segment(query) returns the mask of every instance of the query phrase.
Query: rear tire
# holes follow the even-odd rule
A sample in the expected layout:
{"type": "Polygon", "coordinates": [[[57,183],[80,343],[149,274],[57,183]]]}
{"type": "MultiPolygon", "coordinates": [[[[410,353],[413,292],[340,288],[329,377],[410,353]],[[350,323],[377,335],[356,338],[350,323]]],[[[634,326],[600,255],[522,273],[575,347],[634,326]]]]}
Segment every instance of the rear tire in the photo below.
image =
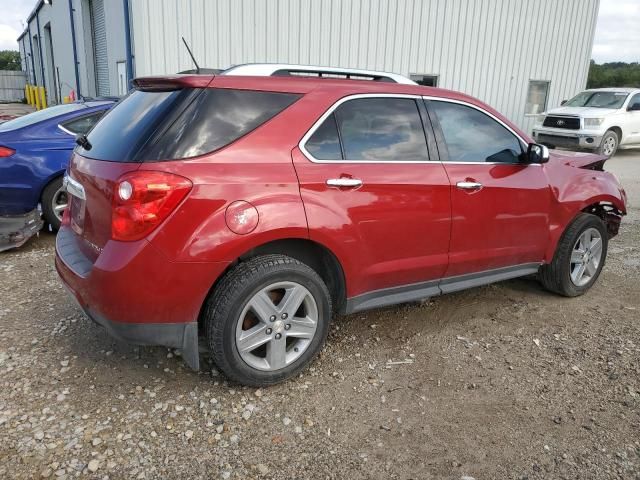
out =
{"type": "Polygon", "coordinates": [[[601,141],[600,145],[597,150],[596,150],[598,154],[607,156],[609,158],[614,156],[617,151],[619,144],[619,139],[617,133],[613,130],[608,130],[603,137],[601,141]]]}
{"type": "Polygon", "coordinates": [[[284,255],[263,255],[241,263],[226,274],[215,288],[206,305],[204,319],[207,342],[217,367],[229,378],[241,384],[257,387],[275,384],[299,374],[319,352],[327,337],[331,315],[331,301],[328,289],[318,274],[307,265],[284,255]]]}
{"type": "Polygon", "coordinates": [[[541,267],[539,271],[539,280],[546,289],[563,296],[572,297],[581,295],[591,288],[599,276],[605,263],[608,245],[608,236],[606,226],[600,218],[594,215],[582,213],[569,226],[560,239],[552,262],[541,267]]]}
{"type": "Polygon", "coordinates": [[[58,177],[50,182],[44,189],[41,200],[43,215],[46,222],[50,224],[53,230],[56,231],[60,228],[63,210],[67,205],[67,194],[63,188],[63,177],[58,177]]]}

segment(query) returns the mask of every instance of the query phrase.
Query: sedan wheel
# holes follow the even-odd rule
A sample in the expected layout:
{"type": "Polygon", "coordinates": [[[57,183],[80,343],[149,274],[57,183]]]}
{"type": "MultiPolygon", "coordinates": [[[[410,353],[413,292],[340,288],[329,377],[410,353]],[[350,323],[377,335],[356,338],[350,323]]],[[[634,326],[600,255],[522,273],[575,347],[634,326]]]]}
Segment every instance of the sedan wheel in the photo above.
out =
{"type": "Polygon", "coordinates": [[[67,207],[68,201],[68,195],[63,186],[63,180],[61,176],[53,180],[44,188],[41,200],[43,215],[46,222],[49,223],[54,230],[58,230],[60,227],[64,211],[67,207]]]}
{"type": "Polygon", "coordinates": [[[57,218],[61,223],[64,210],[68,207],[68,200],[67,193],[63,188],[59,188],[55,193],[52,199],[52,203],[51,208],[57,218]]]}

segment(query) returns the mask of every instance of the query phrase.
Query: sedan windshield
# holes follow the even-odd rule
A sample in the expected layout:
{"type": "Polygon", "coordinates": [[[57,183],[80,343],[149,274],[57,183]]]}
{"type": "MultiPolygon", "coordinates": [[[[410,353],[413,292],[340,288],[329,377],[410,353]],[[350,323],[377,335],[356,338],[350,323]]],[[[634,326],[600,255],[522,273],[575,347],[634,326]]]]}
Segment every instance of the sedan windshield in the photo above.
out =
{"type": "Polygon", "coordinates": [[[626,92],[602,91],[584,91],[565,103],[564,106],[573,107],[587,107],[602,108],[617,109],[621,108],[628,95],[626,92]]]}

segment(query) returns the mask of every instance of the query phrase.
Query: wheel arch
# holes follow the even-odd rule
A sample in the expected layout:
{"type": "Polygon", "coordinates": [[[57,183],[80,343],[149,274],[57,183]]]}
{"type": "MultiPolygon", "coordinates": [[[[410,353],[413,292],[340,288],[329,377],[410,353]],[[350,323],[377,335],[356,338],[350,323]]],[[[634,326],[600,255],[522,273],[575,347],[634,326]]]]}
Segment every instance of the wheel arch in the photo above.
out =
{"type": "Polygon", "coordinates": [[[568,229],[579,216],[584,213],[591,214],[600,218],[605,224],[610,238],[617,235],[622,216],[626,215],[626,209],[623,201],[619,198],[612,195],[600,195],[585,201],[581,204],[567,216],[567,220],[563,223],[563,227],[551,231],[551,240],[545,254],[545,262],[549,263],[553,258],[559,242],[562,237],[568,229]]]}
{"type": "Polygon", "coordinates": [[[340,312],[346,301],[346,279],[344,269],[335,253],[326,246],[307,238],[282,238],[269,241],[253,247],[240,255],[226,267],[213,284],[206,296],[198,318],[199,328],[203,332],[203,314],[208,298],[224,276],[232,269],[240,263],[261,255],[274,254],[286,255],[300,261],[315,270],[325,283],[330,293],[334,312],[340,312]]]}
{"type": "Polygon", "coordinates": [[[622,143],[623,136],[623,132],[622,128],[616,125],[615,125],[608,127],[607,131],[614,131],[618,137],[618,144],[619,146],[621,142],[622,143]]]}

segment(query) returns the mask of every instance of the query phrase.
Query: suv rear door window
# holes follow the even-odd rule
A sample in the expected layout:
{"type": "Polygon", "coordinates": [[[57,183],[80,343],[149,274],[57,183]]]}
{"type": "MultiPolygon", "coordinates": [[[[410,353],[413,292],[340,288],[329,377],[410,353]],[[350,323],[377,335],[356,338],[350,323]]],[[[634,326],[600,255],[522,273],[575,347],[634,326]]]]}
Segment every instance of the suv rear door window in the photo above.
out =
{"type": "Polygon", "coordinates": [[[156,161],[189,158],[212,152],[233,142],[261,125],[295,102],[301,96],[296,94],[226,89],[191,89],[187,88],[170,91],[150,91],[136,90],[112,109],[87,136],[92,147],[89,151],[79,147],[79,153],[92,159],[126,162],[156,161]]]}
{"type": "Polygon", "coordinates": [[[425,134],[417,105],[414,99],[406,98],[376,98],[351,99],[337,108],[335,114],[341,137],[345,160],[362,161],[429,161],[425,134]]]}
{"type": "Polygon", "coordinates": [[[389,162],[400,161],[429,161],[426,139],[418,108],[414,99],[404,98],[371,97],[349,100],[338,107],[315,131],[306,143],[304,148],[317,160],[373,161],[389,162]]]}
{"type": "Polygon", "coordinates": [[[523,155],[523,146],[516,136],[499,123],[487,115],[472,107],[450,102],[433,100],[429,102],[429,109],[435,112],[443,134],[448,152],[448,161],[455,162],[483,162],[518,163],[523,155]]]}
{"type": "Polygon", "coordinates": [[[315,159],[322,160],[342,160],[343,157],[335,117],[336,116],[332,113],[315,131],[304,146],[315,159]]]}

